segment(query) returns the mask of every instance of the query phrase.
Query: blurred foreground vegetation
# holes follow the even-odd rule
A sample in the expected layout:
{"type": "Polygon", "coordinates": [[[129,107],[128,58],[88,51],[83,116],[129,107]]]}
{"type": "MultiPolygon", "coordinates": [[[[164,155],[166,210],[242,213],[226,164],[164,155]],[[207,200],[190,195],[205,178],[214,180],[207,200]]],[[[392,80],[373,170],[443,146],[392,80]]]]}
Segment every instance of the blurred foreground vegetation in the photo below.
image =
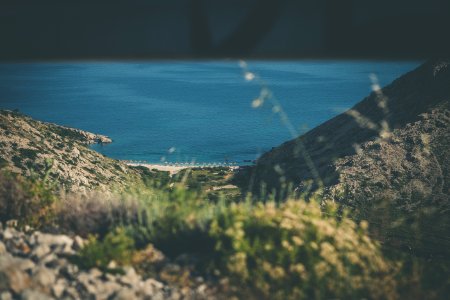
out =
{"type": "Polygon", "coordinates": [[[382,201],[375,207],[351,208],[320,197],[318,192],[307,199],[292,198],[278,203],[272,200],[258,201],[249,195],[242,197],[236,188],[214,189],[227,185],[230,171],[225,168],[184,170],[172,178],[166,173],[149,172],[147,184],[131,184],[128,190],[117,193],[90,192],[85,194],[64,194],[45,179],[27,178],[4,171],[0,172],[0,222],[16,219],[19,225],[85,236],[90,241],[73,259],[83,268],[97,267],[107,272],[119,272],[122,266],[133,265],[145,275],[152,276],[173,284],[188,285],[192,279],[199,275],[218,285],[224,295],[260,299],[311,299],[346,298],[391,299],[403,298],[420,299],[444,299],[450,291],[448,253],[450,246],[445,215],[427,209],[417,210],[415,214],[399,214],[382,201]],[[167,260],[183,261],[184,268],[170,274],[161,274],[160,261],[154,257],[160,250],[167,260]]]}

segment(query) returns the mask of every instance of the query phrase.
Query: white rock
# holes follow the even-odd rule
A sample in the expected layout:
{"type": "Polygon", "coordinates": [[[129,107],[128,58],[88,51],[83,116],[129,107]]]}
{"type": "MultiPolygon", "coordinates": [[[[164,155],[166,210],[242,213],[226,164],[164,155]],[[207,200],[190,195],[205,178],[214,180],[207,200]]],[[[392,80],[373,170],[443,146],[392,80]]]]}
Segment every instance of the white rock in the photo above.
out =
{"type": "Polygon", "coordinates": [[[150,285],[151,285],[156,288],[159,289],[163,289],[164,285],[164,284],[152,278],[147,279],[144,283],[150,285]]]}
{"type": "Polygon", "coordinates": [[[18,220],[14,219],[13,219],[6,221],[6,226],[9,227],[17,227],[18,225],[18,220]]]}
{"type": "Polygon", "coordinates": [[[73,248],[75,250],[79,250],[84,247],[85,242],[84,241],[81,237],[77,235],[77,236],[74,237],[74,241],[73,248]]]}
{"type": "Polygon", "coordinates": [[[43,266],[39,266],[33,273],[32,276],[32,280],[34,284],[44,289],[49,289],[54,283],[56,279],[56,277],[53,271],[43,266]]]}
{"type": "Polygon", "coordinates": [[[3,232],[3,238],[4,240],[8,240],[13,238],[15,233],[15,230],[11,228],[6,228],[3,232]]]}
{"type": "Polygon", "coordinates": [[[115,282],[111,282],[107,281],[100,284],[98,285],[96,295],[95,294],[96,299],[109,299],[109,297],[118,291],[122,288],[122,286],[115,282]]]}
{"type": "Polygon", "coordinates": [[[130,267],[129,266],[126,270],[126,274],[120,277],[119,280],[122,283],[131,286],[131,287],[136,285],[141,279],[141,277],[135,272],[134,268],[130,267]]]}
{"type": "MultiPolygon", "coordinates": [[[[173,300],[180,300],[181,298],[181,293],[175,290],[170,293],[170,299],[173,300]]],[[[163,300],[164,298],[164,297],[163,293],[158,293],[152,297],[152,300],[163,300]]]]}
{"type": "Polygon", "coordinates": [[[96,295],[98,291],[97,289],[98,285],[93,283],[84,283],[83,285],[88,293],[92,295],[96,295]]]}
{"type": "Polygon", "coordinates": [[[62,295],[66,287],[66,282],[62,279],[58,279],[56,283],[53,285],[52,290],[53,295],[57,298],[60,298],[62,295]]]}
{"type": "Polygon", "coordinates": [[[206,291],[207,287],[207,285],[205,284],[200,284],[202,285],[198,286],[197,291],[198,293],[202,294],[206,291]]]}
{"type": "Polygon", "coordinates": [[[80,153],[80,152],[77,147],[74,147],[72,151],[72,155],[75,157],[79,157],[80,153]]]}
{"type": "Polygon", "coordinates": [[[53,253],[49,253],[49,254],[43,257],[39,260],[39,264],[44,265],[48,263],[52,263],[58,259],[57,255],[56,255],[53,253]]]}
{"type": "Polygon", "coordinates": [[[153,285],[149,284],[145,284],[145,282],[140,281],[137,286],[134,286],[135,290],[141,295],[150,296],[154,294],[154,289],[153,285]]]}
{"type": "Polygon", "coordinates": [[[0,242],[0,255],[2,255],[8,252],[7,251],[5,244],[1,241],[0,242]]]}
{"type": "Polygon", "coordinates": [[[36,290],[32,290],[28,289],[21,293],[21,299],[24,300],[38,300],[36,299],[43,300],[48,300],[53,299],[53,298],[36,290]]]}
{"type": "Polygon", "coordinates": [[[46,266],[59,272],[59,270],[68,264],[70,263],[66,260],[68,259],[60,258],[59,258],[56,256],[50,255],[45,258],[46,262],[47,261],[45,264],[46,266]]]}
{"type": "Polygon", "coordinates": [[[117,280],[117,276],[114,275],[109,273],[106,273],[105,276],[107,281],[113,282],[117,280]]]}
{"type": "Polygon", "coordinates": [[[112,261],[111,260],[107,266],[108,269],[114,269],[118,267],[117,263],[113,260],[112,261]]]}
{"type": "Polygon", "coordinates": [[[11,290],[16,293],[19,293],[29,287],[30,283],[30,279],[28,275],[25,271],[21,269],[20,265],[22,260],[8,255],[2,255],[0,258],[0,291],[11,290]]]}
{"type": "Polygon", "coordinates": [[[72,247],[73,243],[73,240],[69,237],[65,235],[55,235],[36,232],[35,234],[37,242],[40,244],[46,244],[51,247],[52,246],[66,245],[70,247],[72,247]]]}
{"type": "Polygon", "coordinates": [[[2,255],[4,256],[0,256],[0,269],[5,269],[9,267],[13,267],[15,269],[22,271],[26,271],[31,269],[35,267],[35,264],[29,259],[24,259],[16,257],[14,257],[10,255],[2,255]]]}
{"type": "Polygon", "coordinates": [[[123,300],[136,299],[136,295],[134,291],[130,289],[126,288],[122,288],[119,292],[118,291],[113,299],[116,300],[123,300]]]}
{"type": "Polygon", "coordinates": [[[6,292],[2,292],[0,295],[0,300],[12,300],[13,298],[11,294],[12,293],[6,292]]]}
{"type": "Polygon", "coordinates": [[[51,251],[50,247],[46,244],[40,244],[32,250],[31,255],[31,256],[36,258],[39,259],[43,257],[49,253],[51,252],[51,251]]]}
{"type": "Polygon", "coordinates": [[[80,296],[79,296],[75,287],[70,286],[65,289],[65,293],[66,293],[71,297],[69,298],[76,299],[80,299],[80,296]]]}
{"type": "Polygon", "coordinates": [[[89,284],[91,279],[91,277],[88,273],[84,272],[81,272],[76,278],[78,282],[82,283],[83,284],[89,284]]]}
{"type": "Polygon", "coordinates": [[[91,277],[96,278],[97,278],[103,275],[103,271],[102,273],[98,268],[92,268],[91,270],[90,268],[89,274],[91,277]]]}
{"type": "Polygon", "coordinates": [[[56,253],[61,254],[71,255],[75,254],[75,252],[72,248],[72,245],[70,244],[64,244],[55,246],[54,250],[56,253]]]}

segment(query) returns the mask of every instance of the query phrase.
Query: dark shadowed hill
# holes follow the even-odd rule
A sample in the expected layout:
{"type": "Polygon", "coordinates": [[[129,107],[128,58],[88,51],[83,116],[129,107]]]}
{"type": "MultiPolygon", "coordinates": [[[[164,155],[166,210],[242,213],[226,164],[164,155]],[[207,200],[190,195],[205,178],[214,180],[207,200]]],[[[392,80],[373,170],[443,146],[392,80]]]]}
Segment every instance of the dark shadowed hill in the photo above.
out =
{"type": "Polygon", "coordinates": [[[326,190],[345,189],[353,193],[360,193],[369,196],[380,191],[392,193],[402,197],[411,197],[416,188],[427,194],[449,195],[449,186],[448,182],[450,149],[450,59],[429,60],[416,69],[402,76],[383,89],[375,85],[371,94],[349,110],[324,123],[296,139],[286,142],[260,157],[255,166],[241,171],[235,178],[242,188],[258,193],[262,184],[266,185],[268,190],[280,190],[290,181],[298,191],[305,190],[308,182],[314,182],[314,187],[323,184],[326,190]]]}

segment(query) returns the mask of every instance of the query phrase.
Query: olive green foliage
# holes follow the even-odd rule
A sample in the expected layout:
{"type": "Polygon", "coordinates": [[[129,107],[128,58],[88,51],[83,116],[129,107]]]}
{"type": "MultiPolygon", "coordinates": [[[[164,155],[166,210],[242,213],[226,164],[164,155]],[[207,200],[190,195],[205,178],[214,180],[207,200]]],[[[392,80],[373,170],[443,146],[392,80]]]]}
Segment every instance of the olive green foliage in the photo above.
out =
{"type": "Polygon", "coordinates": [[[106,271],[110,262],[113,261],[120,266],[126,265],[130,263],[133,251],[134,251],[134,242],[131,238],[127,236],[125,230],[122,228],[116,228],[116,229],[107,234],[102,240],[98,240],[95,236],[91,235],[88,240],[88,242],[79,252],[76,262],[83,268],[89,268],[96,267],[106,271]]]}
{"type": "Polygon", "coordinates": [[[228,202],[238,202],[242,200],[242,195],[240,190],[238,187],[221,189],[221,187],[230,185],[234,174],[233,170],[227,167],[217,167],[203,168],[200,167],[196,168],[182,170],[173,177],[172,182],[182,183],[185,188],[191,191],[202,193],[204,199],[213,202],[217,202],[224,199],[228,202]]]}
{"type": "Polygon", "coordinates": [[[383,258],[379,245],[368,237],[366,222],[359,226],[346,217],[338,216],[336,207],[329,205],[322,209],[317,201],[308,203],[300,200],[291,200],[278,205],[273,202],[264,204],[248,201],[230,204],[223,200],[213,203],[204,200],[200,195],[178,186],[168,193],[150,196],[141,194],[145,216],[139,222],[128,227],[128,232],[136,241],[136,246],[143,247],[150,242],[167,255],[174,258],[182,254],[194,255],[199,258],[198,271],[211,275],[218,274],[228,277],[232,285],[238,288],[240,296],[261,297],[277,299],[293,299],[342,297],[396,298],[396,281],[394,277],[398,268],[397,264],[388,261],[383,258]],[[159,200],[150,202],[150,198],[159,200]]]}
{"type": "Polygon", "coordinates": [[[203,191],[207,191],[215,187],[229,184],[234,171],[227,167],[213,167],[207,168],[197,167],[195,168],[182,170],[174,176],[174,182],[183,182],[186,188],[192,190],[203,191]]]}
{"type": "Polygon", "coordinates": [[[144,246],[150,242],[167,255],[173,257],[185,253],[210,253],[213,249],[213,245],[208,233],[208,227],[217,210],[224,206],[224,200],[217,204],[206,201],[204,195],[197,192],[188,190],[179,185],[176,185],[172,188],[167,190],[141,191],[133,196],[139,198],[141,205],[138,219],[130,226],[130,231],[139,246],[144,246]]]}
{"type": "Polygon", "coordinates": [[[149,168],[142,166],[130,166],[130,168],[138,171],[141,175],[144,182],[148,187],[159,188],[166,188],[169,184],[171,182],[171,178],[169,172],[161,171],[155,169],[153,170],[149,170],[149,168]]]}
{"type": "Polygon", "coordinates": [[[27,179],[19,175],[4,170],[0,172],[0,222],[5,222],[13,219],[18,221],[20,225],[30,225],[37,228],[47,224],[53,220],[54,216],[54,207],[57,200],[53,186],[47,182],[48,171],[43,180],[33,176],[27,179]]]}
{"type": "Polygon", "coordinates": [[[4,167],[8,166],[8,161],[1,157],[0,158],[0,169],[4,168],[4,167]]]}
{"type": "Polygon", "coordinates": [[[273,203],[261,204],[250,206],[243,204],[235,204],[214,219],[210,227],[210,234],[216,242],[216,266],[232,279],[242,289],[249,288],[259,293],[261,297],[274,299],[345,298],[396,298],[395,266],[384,259],[378,245],[367,236],[367,224],[363,223],[359,226],[347,218],[337,218],[335,207],[329,205],[323,211],[316,202],[309,202],[290,200],[278,206],[273,203]]]}

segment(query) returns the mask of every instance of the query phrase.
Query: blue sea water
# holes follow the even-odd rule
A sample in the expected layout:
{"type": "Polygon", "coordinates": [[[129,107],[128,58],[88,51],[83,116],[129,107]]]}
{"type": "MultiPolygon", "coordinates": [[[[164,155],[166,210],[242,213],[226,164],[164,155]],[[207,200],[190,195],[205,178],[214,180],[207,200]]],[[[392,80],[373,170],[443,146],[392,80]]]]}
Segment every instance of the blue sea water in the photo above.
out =
{"type": "MultiPolygon", "coordinates": [[[[164,161],[173,162],[236,162],[240,164],[256,158],[262,153],[293,137],[268,102],[258,108],[252,108],[252,101],[259,96],[261,89],[258,80],[246,81],[242,70],[237,61],[172,61],[150,62],[72,62],[12,63],[0,63],[0,108],[16,109],[37,119],[60,124],[110,136],[113,140],[113,144],[92,146],[95,150],[116,159],[145,161],[155,163],[164,161]]],[[[298,133],[314,127],[349,108],[364,98],[371,90],[370,74],[375,74],[383,87],[402,74],[418,66],[420,62],[344,61],[248,61],[248,68],[264,81],[280,103],[298,133]]]]}

